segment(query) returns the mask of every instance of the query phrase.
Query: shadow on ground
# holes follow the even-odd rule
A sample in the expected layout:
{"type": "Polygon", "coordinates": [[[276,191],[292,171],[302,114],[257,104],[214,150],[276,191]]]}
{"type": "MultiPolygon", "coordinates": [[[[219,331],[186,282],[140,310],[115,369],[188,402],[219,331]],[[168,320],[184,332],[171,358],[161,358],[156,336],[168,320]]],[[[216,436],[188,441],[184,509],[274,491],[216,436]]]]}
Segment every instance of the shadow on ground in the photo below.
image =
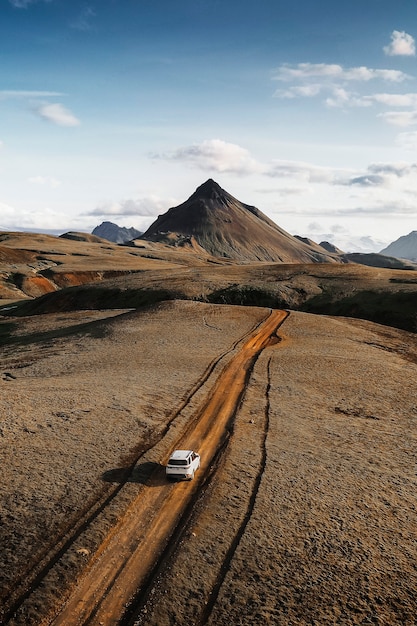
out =
{"type": "Polygon", "coordinates": [[[117,468],[109,470],[103,473],[102,478],[105,482],[122,484],[127,482],[134,483],[145,484],[149,486],[158,486],[166,483],[165,468],[161,464],[154,462],[146,462],[135,466],[133,469],[129,468],[117,468]]]}

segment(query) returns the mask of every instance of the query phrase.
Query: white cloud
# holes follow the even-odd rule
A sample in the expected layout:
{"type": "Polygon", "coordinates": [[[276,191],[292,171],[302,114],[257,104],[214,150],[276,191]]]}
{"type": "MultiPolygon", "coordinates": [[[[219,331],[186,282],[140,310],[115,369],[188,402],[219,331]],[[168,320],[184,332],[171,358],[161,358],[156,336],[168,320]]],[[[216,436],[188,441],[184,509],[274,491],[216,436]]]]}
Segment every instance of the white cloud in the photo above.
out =
{"type": "Polygon", "coordinates": [[[0,99],[2,100],[14,98],[31,98],[54,97],[58,97],[64,95],[60,92],[33,90],[0,90],[0,99]]]}
{"type": "Polygon", "coordinates": [[[341,87],[335,87],[332,92],[332,96],[327,98],[325,101],[326,105],[330,107],[368,107],[372,106],[372,102],[368,100],[350,92],[341,87]]]}
{"type": "Polygon", "coordinates": [[[395,126],[406,127],[411,126],[417,124],[417,109],[412,111],[392,111],[378,114],[378,117],[382,119],[388,123],[395,126]]]}
{"type": "Polygon", "coordinates": [[[36,110],[37,114],[48,121],[60,126],[71,127],[78,126],[80,122],[69,109],[65,108],[61,103],[46,103],[39,106],[36,110]]]}
{"type": "Polygon", "coordinates": [[[266,173],[269,177],[289,179],[294,178],[310,183],[328,183],[335,184],[340,179],[348,175],[348,171],[329,167],[318,166],[305,162],[278,160],[272,162],[271,166],[266,173]]]}
{"type": "Polygon", "coordinates": [[[354,81],[362,81],[369,82],[367,81],[378,79],[397,83],[405,80],[410,77],[402,71],[385,69],[372,69],[365,67],[360,67],[349,69],[344,71],[341,77],[343,80],[354,81]]]}
{"type": "Polygon", "coordinates": [[[256,189],[259,194],[269,195],[273,194],[282,197],[300,196],[302,195],[311,194],[312,192],[311,188],[306,182],[300,183],[300,180],[293,179],[291,182],[294,184],[287,186],[277,186],[276,188],[272,188],[256,189]]]}
{"type": "Polygon", "coordinates": [[[28,182],[32,184],[51,187],[52,188],[56,188],[60,186],[61,182],[53,177],[35,176],[33,177],[28,178],[28,182]]]}
{"type": "MultiPolygon", "coordinates": [[[[273,96],[281,99],[310,98],[320,95],[324,97],[324,103],[328,107],[345,109],[355,107],[368,108],[378,104],[393,107],[417,107],[417,93],[393,94],[383,92],[367,95],[358,92],[359,88],[364,89],[364,85],[376,80],[398,84],[412,77],[400,71],[388,69],[374,69],[363,66],[348,68],[335,64],[322,64],[301,63],[297,65],[282,64],[275,72],[274,79],[281,82],[292,84],[285,89],[277,89],[273,96]],[[356,90],[349,89],[354,83],[356,90]]],[[[388,116],[388,122],[406,125],[405,119],[403,123],[394,116],[392,121],[388,116]]]]}
{"type": "Polygon", "coordinates": [[[71,219],[64,216],[48,208],[32,211],[21,207],[19,208],[0,202],[0,230],[22,231],[31,232],[62,232],[70,227],[71,219]]]}
{"type": "MultiPolygon", "coordinates": [[[[1,219],[3,220],[7,220],[7,219],[15,216],[18,212],[11,206],[2,202],[0,202],[0,209],[1,219]]],[[[0,229],[4,229],[6,227],[2,224],[1,223],[0,228],[0,229]]]]}
{"type": "Polygon", "coordinates": [[[371,172],[379,174],[387,174],[395,176],[401,178],[405,176],[414,175],[417,173],[417,163],[398,162],[396,163],[374,163],[369,165],[368,170],[371,172]]]}
{"type": "Polygon", "coordinates": [[[321,223],[317,222],[312,222],[308,224],[308,226],[309,232],[313,233],[315,232],[319,232],[323,230],[323,227],[321,223]]]}
{"type": "Polygon", "coordinates": [[[417,131],[411,131],[409,132],[404,132],[399,134],[396,141],[397,145],[407,150],[413,151],[417,150],[417,131]]]}
{"type": "Polygon", "coordinates": [[[391,35],[391,41],[389,45],[383,48],[386,55],[391,56],[396,56],[400,55],[405,56],[415,56],[416,49],[415,48],[415,41],[413,37],[404,31],[400,31],[394,30],[391,35]]]}
{"type": "Polygon", "coordinates": [[[117,202],[107,202],[102,204],[92,211],[86,214],[90,216],[99,216],[103,217],[108,216],[129,216],[144,217],[155,216],[166,211],[169,207],[168,200],[163,200],[155,196],[149,196],[138,199],[127,199],[117,202]]]}
{"type": "Polygon", "coordinates": [[[57,125],[61,126],[72,127],[80,125],[79,119],[68,109],[61,104],[43,101],[38,99],[49,97],[57,97],[66,95],[61,92],[37,90],[0,90],[0,101],[15,100],[26,100],[29,107],[38,115],[44,119],[57,125]]]}
{"type": "Polygon", "coordinates": [[[296,65],[283,64],[275,70],[273,77],[276,80],[287,82],[291,82],[295,80],[302,80],[319,77],[322,78],[332,78],[339,77],[341,72],[343,71],[341,65],[320,64],[300,63],[296,65]]]}
{"type": "Polygon", "coordinates": [[[16,8],[27,8],[29,5],[34,4],[40,1],[43,1],[47,3],[51,2],[53,0],[9,0],[10,4],[16,8]]]}
{"type": "Polygon", "coordinates": [[[327,98],[325,102],[328,106],[339,107],[352,106],[361,107],[369,107],[375,104],[381,104],[390,107],[412,107],[417,108],[417,93],[407,93],[403,94],[393,93],[379,93],[363,96],[359,96],[341,87],[333,88],[332,97],[327,98]]]}
{"type": "Polygon", "coordinates": [[[252,174],[261,172],[265,167],[250,156],[249,151],[236,144],[228,143],[219,139],[213,139],[211,140],[206,140],[201,143],[183,147],[169,154],[153,155],[153,158],[159,158],[168,160],[188,163],[193,167],[204,170],[242,175],[252,174]]]}
{"type": "Polygon", "coordinates": [[[339,224],[334,224],[330,225],[328,231],[316,228],[317,224],[309,224],[304,236],[308,237],[319,243],[326,241],[331,243],[344,252],[358,252],[365,253],[378,252],[388,244],[389,240],[383,240],[367,236],[359,236],[343,226],[339,224]]]}
{"type": "Polygon", "coordinates": [[[413,182],[416,177],[417,169],[417,163],[396,162],[398,163],[371,163],[365,171],[358,172],[344,180],[339,180],[337,184],[359,188],[368,188],[395,189],[400,192],[405,192],[404,183],[399,180],[410,177],[406,184],[407,188],[413,187],[413,182]]]}
{"type": "Polygon", "coordinates": [[[275,70],[273,78],[280,81],[289,82],[296,80],[303,80],[320,78],[333,81],[354,81],[367,82],[371,80],[380,79],[396,83],[401,82],[408,78],[408,75],[398,70],[384,69],[374,69],[363,66],[351,68],[345,68],[340,65],[334,64],[323,64],[301,63],[296,65],[284,64],[275,70]]]}
{"type": "Polygon", "coordinates": [[[417,93],[396,94],[382,93],[377,93],[372,95],[363,97],[363,101],[364,100],[370,103],[375,102],[388,106],[393,107],[417,107],[417,93]]]}
{"type": "Polygon", "coordinates": [[[352,98],[350,93],[343,88],[340,87],[333,90],[333,97],[326,98],[325,102],[327,106],[334,107],[342,107],[350,103],[352,98]]]}
{"type": "Polygon", "coordinates": [[[377,252],[383,248],[389,241],[385,240],[375,239],[370,236],[359,236],[344,225],[337,223],[329,223],[326,231],[321,223],[314,222],[307,224],[306,230],[303,235],[312,239],[318,243],[329,242],[345,252],[360,252],[364,253],[377,252]]]}
{"type": "Polygon", "coordinates": [[[400,217],[417,215],[417,209],[415,205],[413,206],[405,204],[402,199],[392,200],[387,201],[382,199],[373,205],[369,204],[369,205],[358,206],[354,208],[342,209],[337,210],[335,214],[349,216],[368,216],[366,215],[377,217],[400,217]]]}
{"type": "Polygon", "coordinates": [[[92,226],[89,222],[84,224],[80,216],[68,213],[66,214],[51,208],[44,206],[29,210],[20,206],[19,208],[0,202],[0,230],[49,233],[56,235],[69,230],[92,231],[92,226]]]}
{"type": "Polygon", "coordinates": [[[374,187],[383,186],[385,183],[385,179],[383,176],[375,174],[365,174],[360,176],[352,177],[346,184],[350,186],[357,185],[363,187],[374,187]]]}
{"type": "Polygon", "coordinates": [[[290,88],[286,90],[276,90],[273,96],[282,98],[291,99],[298,97],[315,97],[320,93],[322,89],[322,85],[318,84],[305,84],[307,85],[295,86],[290,88]]]}
{"type": "MultiPolygon", "coordinates": [[[[297,192],[299,196],[298,208],[294,206],[291,210],[296,214],[309,195],[319,197],[319,194],[326,193],[331,189],[335,197],[340,197],[337,203],[346,202],[346,196],[342,190],[347,187],[351,189],[349,196],[349,201],[361,201],[365,207],[390,200],[391,204],[400,197],[407,203],[406,197],[412,194],[417,194],[417,163],[402,162],[382,163],[371,163],[365,170],[353,170],[321,166],[317,166],[307,162],[285,161],[274,161],[265,175],[283,182],[286,186],[275,191],[280,197],[289,196],[288,191],[297,192]]],[[[331,210],[338,213],[338,210],[333,206],[331,210]]],[[[317,216],[321,212],[316,210],[317,216]]]]}
{"type": "MultiPolygon", "coordinates": [[[[417,216],[417,162],[395,161],[374,162],[362,169],[345,169],[332,167],[316,166],[310,162],[280,161],[273,163],[268,174],[273,177],[275,197],[268,214],[289,232],[309,237],[316,241],[329,240],[343,250],[358,248],[360,242],[356,241],[354,246],[343,242],[341,238],[331,237],[324,234],[330,232],[331,224],[335,222],[345,225],[354,233],[372,233],[373,241],[396,232],[399,237],[402,228],[409,229],[417,216]],[[290,187],[299,190],[298,196],[286,195],[285,190],[290,187]]],[[[366,246],[372,247],[371,242],[367,242],[366,246]]],[[[353,237],[349,236],[348,240],[353,241],[353,237]]]]}

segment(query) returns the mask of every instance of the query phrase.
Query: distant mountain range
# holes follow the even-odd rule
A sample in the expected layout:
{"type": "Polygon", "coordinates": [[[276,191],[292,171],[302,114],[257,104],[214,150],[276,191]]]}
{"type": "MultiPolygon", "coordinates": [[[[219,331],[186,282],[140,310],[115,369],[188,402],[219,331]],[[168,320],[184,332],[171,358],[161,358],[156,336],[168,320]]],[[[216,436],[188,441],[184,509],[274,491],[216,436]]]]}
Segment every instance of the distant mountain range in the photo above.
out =
{"type": "Polygon", "coordinates": [[[402,236],[398,239],[386,247],[385,249],[381,250],[381,254],[409,260],[417,262],[417,231],[411,231],[408,235],[402,236]]]}
{"type": "Polygon", "coordinates": [[[112,242],[120,244],[128,242],[141,236],[141,232],[134,228],[121,227],[109,221],[105,221],[93,229],[92,234],[112,242]]]}
{"type": "Polygon", "coordinates": [[[370,235],[358,235],[347,232],[343,233],[323,232],[314,235],[315,240],[331,242],[333,245],[347,253],[378,253],[384,247],[388,245],[388,241],[376,238],[370,235]]]}
{"type": "MultiPolygon", "coordinates": [[[[308,238],[290,234],[281,228],[257,208],[243,203],[224,190],[214,180],[209,179],[196,190],[184,203],[172,208],[158,217],[144,234],[134,228],[125,228],[106,220],[92,230],[92,235],[119,244],[123,244],[139,239],[176,246],[202,247],[210,256],[226,259],[240,263],[263,262],[298,263],[347,263],[352,262],[371,266],[410,269],[414,269],[417,262],[417,231],[413,231],[409,235],[401,237],[378,253],[380,246],[369,237],[358,239],[357,245],[343,246],[344,250],[355,250],[347,253],[326,239],[319,244],[308,238]]],[[[77,233],[67,233],[65,236],[74,238],[77,233]]]]}

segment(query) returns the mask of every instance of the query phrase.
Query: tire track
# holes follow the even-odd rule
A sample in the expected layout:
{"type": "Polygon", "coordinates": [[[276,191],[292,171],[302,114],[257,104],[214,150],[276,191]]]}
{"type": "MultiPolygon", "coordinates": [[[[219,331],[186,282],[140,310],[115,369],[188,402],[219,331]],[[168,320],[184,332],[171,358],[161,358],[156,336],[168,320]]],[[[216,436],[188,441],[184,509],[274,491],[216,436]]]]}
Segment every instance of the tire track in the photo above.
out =
{"type": "Polygon", "coordinates": [[[229,569],[234,556],[240,542],[244,534],[253,512],[259,488],[266,465],[267,455],[267,450],[266,445],[269,428],[270,400],[271,376],[270,368],[271,362],[271,358],[269,358],[267,364],[267,384],[265,394],[266,403],[265,405],[263,434],[262,445],[262,457],[258,473],[255,479],[252,491],[244,518],[235,536],[232,541],[221,566],[217,579],[209,595],[209,598],[197,626],[206,626],[218,598],[219,593],[229,569]]]}
{"type": "MultiPolygon", "coordinates": [[[[153,439],[149,444],[140,448],[140,452],[129,464],[117,485],[111,485],[101,492],[100,496],[86,507],[82,513],[76,520],[72,520],[56,538],[52,549],[47,549],[34,560],[14,583],[13,590],[7,594],[2,603],[2,614],[0,618],[0,624],[7,624],[42,583],[48,575],[73,545],[102,514],[130,481],[135,470],[145,456],[159,445],[167,435],[175,422],[197,394],[204,386],[216,369],[227,357],[232,355],[239,345],[256,332],[265,321],[265,319],[255,325],[221,354],[213,359],[195,385],[191,388],[182,401],[172,414],[157,439],[153,439]]],[[[154,465],[150,464],[150,468],[146,471],[142,471],[142,478],[143,482],[150,478],[154,465]]],[[[187,432],[193,428],[194,419],[187,426],[187,432]]]]}
{"type": "Polygon", "coordinates": [[[119,622],[119,626],[139,626],[143,623],[141,613],[146,605],[160,576],[163,575],[167,565],[177,550],[195,514],[195,504],[201,500],[224,461],[228,443],[230,437],[227,437],[211,462],[211,464],[200,486],[198,495],[195,501],[190,502],[183,514],[180,522],[175,529],[165,549],[160,558],[148,575],[143,584],[129,604],[125,613],[119,622]]]}
{"type": "MultiPolygon", "coordinates": [[[[192,506],[198,495],[197,491],[202,480],[200,471],[192,483],[184,483],[173,486],[164,481],[164,467],[158,467],[150,481],[133,502],[120,524],[115,528],[96,555],[78,586],[64,608],[52,623],[56,626],[119,624],[127,606],[144,585],[149,573],[161,559],[170,538],[188,506],[192,506]]],[[[224,440],[224,435],[238,408],[246,387],[250,372],[259,354],[275,335],[277,328],[288,315],[282,311],[274,311],[255,332],[251,333],[242,347],[223,369],[213,388],[209,398],[193,420],[194,428],[187,436],[187,446],[198,449],[202,444],[206,452],[206,456],[202,463],[202,472],[206,469],[224,440]]],[[[176,443],[176,448],[184,444],[185,436],[182,432],[176,443]]]]}
{"type": "MultiPolygon", "coordinates": [[[[270,358],[266,363],[266,384],[263,389],[264,399],[264,409],[260,412],[256,437],[257,463],[252,475],[244,474],[248,489],[239,490],[239,481],[230,474],[233,465],[233,448],[229,452],[229,442],[235,443],[235,436],[242,437],[236,430],[234,420],[230,430],[231,440],[228,436],[214,463],[210,477],[200,490],[190,509],[183,518],[155,570],[141,590],[124,619],[120,622],[120,626],[155,626],[161,623],[188,623],[194,626],[202,626],[208,622],[238,546],[251,517],[266,464],[266,446],[269,429],[270,397],[270,358]],[[198,564],[198,581],[183,575],[190,557],[198,564]],[[234,499],[239,494],[241,515],[233,511],[224,500],[234,499]],[[219,533],[220,548],[216,552],[212,539],[219,533]],[[227,462],[224,475],[221,469],[227,462]],[[217,511],[224,511],[224,515],[219,516],[217,511]],[[178,599],[172,600],[172,594],[178,599]],[[212,553],[213,558],[206,557],[212,553]]],[[[247,386],[236,411],[246,404],[247,386]]],[[[277,343],[279,339],[270,342],[277,343]]]]}

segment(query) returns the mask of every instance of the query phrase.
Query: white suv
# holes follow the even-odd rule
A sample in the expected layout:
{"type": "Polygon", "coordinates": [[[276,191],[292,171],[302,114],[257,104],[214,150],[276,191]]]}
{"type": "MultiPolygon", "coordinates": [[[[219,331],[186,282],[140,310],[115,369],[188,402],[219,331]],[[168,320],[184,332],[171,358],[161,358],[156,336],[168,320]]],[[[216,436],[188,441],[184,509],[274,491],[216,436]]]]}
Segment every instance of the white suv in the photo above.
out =
{"type": "Polygon", "coordinates": [[[173,479],[192,480],[194,477],[194,473],[200,468],[200,455],[192,450],[175,450],[170,457],[166,469],[166,475],[168,479],[173,479]]]}

